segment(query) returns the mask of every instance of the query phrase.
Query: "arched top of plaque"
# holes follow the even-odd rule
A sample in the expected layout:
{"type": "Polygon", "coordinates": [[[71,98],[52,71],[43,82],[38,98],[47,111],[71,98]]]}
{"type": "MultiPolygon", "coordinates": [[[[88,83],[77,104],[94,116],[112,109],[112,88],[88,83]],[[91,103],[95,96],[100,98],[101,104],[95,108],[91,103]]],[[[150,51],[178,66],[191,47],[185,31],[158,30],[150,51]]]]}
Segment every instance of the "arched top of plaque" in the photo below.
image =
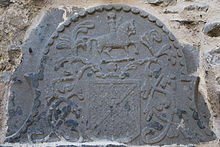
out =
{"type": "Polygon", "coordinates": [[[39,62],[39,68],[37,73],[26,73],[24,76],[32,88],[34,95],[32,110],[23,125],[13,134],[7,136],[6,141],[12,142],[16,140],[22,141],[45,142],[52,139],[83,142],[88,141],[108,140],[137,145],[148,144],[171,144],[176,143],[180,144],[197,143],[214,139],[213,133],[203,124],[198,112],[195,100],[197,98],[198,78],[188,75],[184,56],[180,45],[173,35],[167,29],[162,22],[153,16],[137,8],[117,4],[111,5],[99,6],[80,12],[67,20],[59,26],[49,39],[44,49],[41,53],[41,59],[39,62]]]}
{"type": "MultiPolygon", "coordinates": [[[[93,41],[94,37],[85,36],[84,38],[77,38],[79,34],[88,34],[90,30],[103,29],[104,32],[99,32],[101,33],[96,35],[98,36],[104,33],[111,35],[115,30],[122,35],[117,37],[125,37],[122,41],[126,40],[126,37],[133,38],[136,36],[141,35],[139,38],[134,38],[139,40],[147,48],[150,55],[154,55],[157,49],[150,48],[157,43],[165,44],[162,41],[163,37],[166,36],[166,41],[171,41],[169,42],[174,50],[175,48],[179,58],[185,58],[181,51],[182,48],[179,43],[174,36],[161,21],[152,15],[138,8],[125,5],[115,4],[109,5],[102,5],[90,8],[84,11],[77,13],[60,25],[50,38],[45,48],[44,52],[45,56],[49,51],[51,47],[57,39],[60,40],[59,44],[55,44],[57,49],[72,49],[77,56],[78,48],[83,48],[83,44],[88,42],[86,41],[93,41]],[[76,41],[71,38],[66,38],[67,40],[63,40],[62,34],[67,31],[66,29],[74,28],[71,33],[76,33],[75,36],[78,40],[76,41]],[[129,22],[133,24],[134,30],[129,31],[126,25],[127,23],[129,26],[129,22]],[[96,22],[92,17],[98,17],[94,15],[97,15],[101,18],[97,18],[97,20],[103,19],[102,22],[96,22]],[[124,35],[120,33],[126,32],[124,31],[128,31],[127,36],[122,36],[124,35]],[[133,20],[132,17],[136,17],[133,20]],[[75,46],[76,50],[73,50],[75,46]],[[178,48],[180,50],[178,53],[178,48]]],[[[138,42],[128,42],[131,43],[127,46],[134,45],[138,42]]],[[[185,61],[182,61],[181,66],[185,67],[185,61]]],[[[136,56],[139,53],[137,47],[135,51],[136,56]]],[[[105,49],[104,51],[100,51],[110,56],[105,49]]],[[[87,48],[89,44],[84,44],[87,48]]]]}

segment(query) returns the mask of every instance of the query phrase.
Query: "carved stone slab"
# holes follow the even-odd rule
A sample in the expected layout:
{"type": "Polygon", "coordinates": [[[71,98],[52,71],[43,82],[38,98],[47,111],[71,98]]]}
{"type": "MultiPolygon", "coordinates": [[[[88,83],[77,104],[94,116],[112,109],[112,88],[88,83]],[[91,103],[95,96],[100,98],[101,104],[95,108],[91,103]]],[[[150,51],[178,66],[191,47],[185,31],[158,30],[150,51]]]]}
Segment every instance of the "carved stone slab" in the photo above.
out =
{"type": "Polygon", "coordinates": [[[22,54],[25,59],[14,75],[14,84],[12,85],[9,100],[9,112],[8,129],[6,142],[46,142],[62,140],[74,142],[99,141],[102,140],[117,141],[122,143],[138,145],[149,144],[155,144],[159,145],[176,143],[179,144],[198,143],[215,139],[215,134],[208,128],[208,121],[201,116],[197,105],[199,100],[198,85],[198,77],[188,76],[186,64],[182,48],[174,37],[160,21],[151,15],[139,9],[122,5],[107,5],[105,6],[99,6],[80,12],[69,19],[59,26],[49,38],[44,48],[38,50],[38,54],[32,55],[30,51],[22,54]],[[33,62],[34,55],[38,58],[37,62],[33,62]],[[30,64],[29,68],[24,65],[30,64]],[[31,68],[32,65],[38,68],[31,68]]]}

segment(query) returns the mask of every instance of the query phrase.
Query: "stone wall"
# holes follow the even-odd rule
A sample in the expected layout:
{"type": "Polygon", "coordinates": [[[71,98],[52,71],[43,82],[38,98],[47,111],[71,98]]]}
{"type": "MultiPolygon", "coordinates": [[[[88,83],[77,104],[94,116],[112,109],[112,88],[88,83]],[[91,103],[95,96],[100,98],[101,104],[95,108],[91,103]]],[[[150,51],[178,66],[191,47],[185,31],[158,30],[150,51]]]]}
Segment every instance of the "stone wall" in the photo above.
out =
{"type": "MultiPolygon", "coordinates": [[[[186,60],[193,63],[187,63],[190,74],[200,77],[199,90],[206,102],[211,113],[210,122],[210,126],[216,134],[219,139],[220,135],[220,58],[220,0],[67,0],[63,1],[59,0],[10,0],[0,0],[0,62],[0,71],[1,75],[0,88],[0,140],[2,143],[6,134],[7,109],[8,90],[11,83],[10,78],[13,72],[20,63],[22,59],[22,44],[30,33],[32,29],[36,27],[42,18],[42,16],[53,8],[57,8],[63,11],[63,21],[66,20],[73,7],[75,11],[81,10],[95,6],[105,4],[112,4],[116,3],[120,4],[124,4],[140,8],[152,14],[162,21],[186,49],[184,54],[189,54],[186,58],[193,58],[196,60],[186,60]]],[[[219,141],[215,141],[209,144],[211,146],[217,145],[219,141]]]]}

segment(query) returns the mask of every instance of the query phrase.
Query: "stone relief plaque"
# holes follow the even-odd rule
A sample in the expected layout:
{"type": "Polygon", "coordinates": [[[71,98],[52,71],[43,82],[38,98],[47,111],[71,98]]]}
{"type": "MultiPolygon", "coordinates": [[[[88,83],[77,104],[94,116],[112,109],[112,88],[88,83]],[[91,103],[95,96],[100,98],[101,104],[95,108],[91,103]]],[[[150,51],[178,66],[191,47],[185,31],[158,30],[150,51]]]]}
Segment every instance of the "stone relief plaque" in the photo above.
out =
{"type": "Polygon", "coordinates": [[[28,59],[24,61],[37,66],[37,70],[29,71],[22,63],[20,68],[27,73],[21,74],[16,71],[13,85],[10,91],[9,104],[8,108],[9,112],[8,130],[5,142],[46,142],[63,140],[68,141],[75,142],[98,141],[102,140],[117,141],[122,143],[138,145],[149,144],[155,144],[159,145],[176,143],[179,144],[198,143],[215,139],[214,133],[209,129],[208,124],[203,120],[198,111],[197,101],[198,97],[198,86],[199,78],[188,75],[185,63],[184,55],[181,47],[175,38],[160,21],[151,15],[139,9],[123,5],[107,5],[105,6],[99,6],[80,12],[69,19],[59,26],[51,36],[43,49],[37,54],[38,62],[32,62],[32,58],[25,55],[28,59]]]}

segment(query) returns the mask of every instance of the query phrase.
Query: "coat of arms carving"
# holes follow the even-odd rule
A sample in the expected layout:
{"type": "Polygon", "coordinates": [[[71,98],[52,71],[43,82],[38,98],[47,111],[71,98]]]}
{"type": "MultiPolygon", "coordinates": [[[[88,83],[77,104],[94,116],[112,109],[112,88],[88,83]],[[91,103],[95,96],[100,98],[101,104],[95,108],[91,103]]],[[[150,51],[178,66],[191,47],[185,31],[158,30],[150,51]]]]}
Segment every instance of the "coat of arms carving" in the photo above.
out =
{"type": "MultiPolygon", "coordinates": [[[[61,25],[48,40],[48,42],[41,54],[37,72],[29,73],[25,73],[23,78],[26,83],[27,87],[32,94],[32,98],[33,104],[27,117],[22,125],[8,130],[6,141],[11,142],[21,141],[26,142],[46,142],[52,139],[79,142],[106,140],[138,145],[149,144],[171,144],[176,143],[180,144],[193,143],[197,143],[214,139],[214,135],[202,121],[199,115],[195,101],[197,97],[198,78],[188,75],[182,48],[174,37],[161,22],[149,14],[141,10],[122,5],[109,5],[105,6],[98,6],[76,14],[61,25]]],[[[14,116],[10,116],[8,123],[10,128],[13,124],[14,116]]],[[[9,103],[9,110],[14,109],[14,105],[9,103]]],[[[15,86],[12,89],[16,92],[20,88],[15,86]]],[[[21,109],[23,104],[18,104],[21,109]]],[[[26,97],[31,96],[27,92],[26,97]]]]}

